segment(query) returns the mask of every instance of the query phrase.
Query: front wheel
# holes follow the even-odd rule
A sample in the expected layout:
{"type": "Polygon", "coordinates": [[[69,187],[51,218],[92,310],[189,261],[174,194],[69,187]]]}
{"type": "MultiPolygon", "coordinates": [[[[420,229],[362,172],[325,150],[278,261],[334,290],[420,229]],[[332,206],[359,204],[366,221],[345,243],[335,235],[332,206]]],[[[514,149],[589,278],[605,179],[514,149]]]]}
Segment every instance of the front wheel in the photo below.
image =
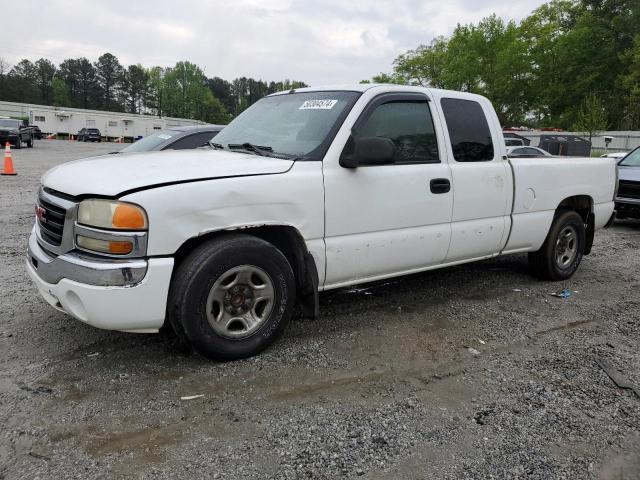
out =
{"type": "Polygon", "coordinates": [[[167,318],[178,335],[188,342],[200,353],[209,358],[220,360],[234,360],[255,355],[270,345],[281,335],[292,315],[296,297],[293,271],[285,256],[275,246],[261,239],[246,235],[229,234],[197,247],[178,267],[174,276],[169,293],[167,318]]]}
{"type": "Polygon", "coordinates": [[[533,274],[542,279],[557,281],[570,278],[577,270],[581,262],[586,242],[585,225],[581,216],[576,211],[562,211],[557,213],[546,239],[541,248],[537,251],[529,254],[529,264],[533,274]]]}
{"type": "Polygon", "coordinates": [[[33,148],[33,137],[31,137],[27,142],[27,147],[29,148],[33,148]]]}
{"type": "Polygon", "coordinates": [[[21,149],[22,147],[22,141],[20,137],[16,140],[14,148],[17,149],[21,149]]]}

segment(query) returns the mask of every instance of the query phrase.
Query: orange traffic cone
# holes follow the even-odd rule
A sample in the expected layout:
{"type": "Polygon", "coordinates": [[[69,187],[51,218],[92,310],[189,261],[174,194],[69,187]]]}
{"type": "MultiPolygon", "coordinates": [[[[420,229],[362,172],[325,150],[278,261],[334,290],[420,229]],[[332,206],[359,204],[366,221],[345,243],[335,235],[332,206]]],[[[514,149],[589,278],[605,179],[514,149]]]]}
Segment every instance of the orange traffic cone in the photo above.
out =
{"type": "Polygon", "coordinates": [[[17,171],[16,173],[13,166],[10,144],[7,140],[5,147],[4,169],[0,175],[17,175],[17,171]]]}

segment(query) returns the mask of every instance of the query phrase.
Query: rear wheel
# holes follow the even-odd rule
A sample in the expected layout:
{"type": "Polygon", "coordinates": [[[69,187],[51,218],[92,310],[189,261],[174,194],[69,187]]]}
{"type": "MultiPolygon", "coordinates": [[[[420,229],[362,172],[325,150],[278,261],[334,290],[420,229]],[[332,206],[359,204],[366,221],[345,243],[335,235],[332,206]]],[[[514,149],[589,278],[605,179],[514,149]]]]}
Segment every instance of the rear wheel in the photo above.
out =
{"type": "Polygon", "coordinates": [[[529,263],[533,274],[542,279],[558,281],[568,279],[576,272],[581,262],[586,242],[585,225],[581,216],[576,211],[560,211],[556,215],[553,223],[545,241],[540,250],[529,254],[529,263]]]}
{"type": "Polygon", "coordinates": [[[14,149],[21,149],[22,147],[22,142],[20,137],[18,137],[15,143],[14,149]]]}
{"type": "Polygon", "coordinates": [[[233,360],[255,355],[271,344],[281,335],[292,315],[295,301],[295,281],[292,269],[284,255],[270,243],[251,236],[230,234],[197,247],[177,268],[170,290],[167,314],[168,320],[178,335],[188,342],[200,353],[210,358],[220,360],[233,360]]]}
{"type": "Polygon", "coordinates": [[[28,141],[27,142],[27,147],[29,148],[33,148],[33,137],[30,137],[28,141]]]}

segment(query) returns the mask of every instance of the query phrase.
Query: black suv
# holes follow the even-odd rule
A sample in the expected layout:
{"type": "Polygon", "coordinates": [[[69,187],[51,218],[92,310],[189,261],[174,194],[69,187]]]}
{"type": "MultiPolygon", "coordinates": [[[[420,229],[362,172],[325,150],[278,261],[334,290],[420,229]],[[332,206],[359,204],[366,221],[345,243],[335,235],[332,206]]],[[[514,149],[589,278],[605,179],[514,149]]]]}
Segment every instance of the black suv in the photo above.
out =
{"type": "Polygon", "coordinates": [[[77,134],[77,141],[81,141],[85,142],[89,141],[96,142],[94,141],[101,142],[101,134],[98,128],[82,128],[77,134]]]}
{"type": "Polygon", "coordinates": [[[0,144],[4,145],[7,141],[13,145],[17,149],[21,148],[23,142],[26,143],[29,148],[33,147],[34,139],[32,129],[26,125],[20,120],[5,118],[0,118],[0,144]]]}

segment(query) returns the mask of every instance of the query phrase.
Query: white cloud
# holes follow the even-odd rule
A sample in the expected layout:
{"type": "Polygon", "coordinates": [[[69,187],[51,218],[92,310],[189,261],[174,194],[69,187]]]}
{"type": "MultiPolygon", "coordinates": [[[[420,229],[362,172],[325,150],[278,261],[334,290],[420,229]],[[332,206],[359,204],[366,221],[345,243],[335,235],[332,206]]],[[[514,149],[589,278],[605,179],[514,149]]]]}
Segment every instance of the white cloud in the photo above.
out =
{"type": "Polygon", "coordinates": [[[86,56],[92,60],[106,51],[113,53],[125,64],[171,65],[180,60],[190,60],[201,66],[208,76],[218,76],[228,79],[243,76],[273,80],[288,78],[303,80],[311,84],[354,82],[391,69],[392,60],[401,53],[422,43],[429,43],[434,36],[451,34],[457,23],[477,22],[494,12],[505,19],[522,19],[544,0],[513,0],[509,3],[498,0],[450,0],[437,2],[418,0],[369,0],[365,2],[338,0],[311,1],[299,0],[186,0],[179,2],[141,0],[133,2],[124,0],[71,2],[63,0],[36,1],[22,0],[9,6],[7,18],[29,18],[28,34],[22,22],[6,22],[0,32],[0,55],[10,62],[25,58],[46,57],[57,63],[69,57],[86,56]]]}

